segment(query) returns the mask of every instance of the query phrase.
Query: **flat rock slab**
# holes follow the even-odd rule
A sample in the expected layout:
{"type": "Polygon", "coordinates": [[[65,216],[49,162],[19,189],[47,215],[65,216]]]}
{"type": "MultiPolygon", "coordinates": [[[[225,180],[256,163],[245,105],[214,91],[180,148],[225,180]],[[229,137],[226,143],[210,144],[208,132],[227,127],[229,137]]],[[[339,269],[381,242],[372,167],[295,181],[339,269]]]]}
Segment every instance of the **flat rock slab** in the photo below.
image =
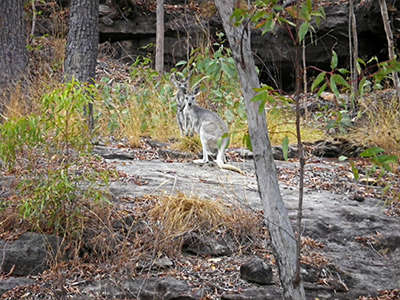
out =
{"type": "MultiPolygon", "coordinates": [[[[400,284],[400,226],[398,219],[384,215],[384,208],[381,200],[366,198],[361,202],[352,200],[348,193],[344,192],[305,189],[303,214],[304,234],[325,244],[323,251],[326,257],[345,274],[349,274],[348,288],[368,293],[373,293],[379,290],[398,288],[400,284]],[[375,246],[362,243],[357,238],[366,236],[374,237],[380,241],[375,246]]],[[[127,175],[126,179],[111,184],[111,191],[115,197],[123,196],[138,197],[150,194],[171,194],[179,192],[210,199],[222,199],[227,202],[238,203],[253,209],[262,209],[252,160],[241,163],[231,163],[247,173],[247,177],[231,171],[222,170],[211,164],[201,166],[188,162],[165,162],[157,160],[148,161],[132,160],[109,160],[108,162],[127,175]]],[[[290,217],[294,223],[297,212],[298,200],[298,187],[280,183],[281,192],[290,217]]],[[[278,169],[288,168],[297,169],[298,163],[276,161],[278,169]]],[[[336,171],[320,162],[320,168],[324,168],[327,173],[336,171]]],[[[308,164],[305,168],[310,168],[314,165],[308,164]]]]}

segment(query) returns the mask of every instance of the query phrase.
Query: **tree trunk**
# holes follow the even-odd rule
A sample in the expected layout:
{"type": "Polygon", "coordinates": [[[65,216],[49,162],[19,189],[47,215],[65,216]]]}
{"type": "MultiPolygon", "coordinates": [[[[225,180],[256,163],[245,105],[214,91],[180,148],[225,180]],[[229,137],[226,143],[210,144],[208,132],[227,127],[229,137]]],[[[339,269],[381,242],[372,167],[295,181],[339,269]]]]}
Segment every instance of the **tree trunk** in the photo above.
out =
{"type": "Polygon", "coordinates": [[[99,38],[98,31],[98,12],[99,0],[72,0],[71,3],[69,23],[69,30],[67,40],[65,64],[64,63],[66,79],[70,80],[73,78],[83,82],[87,82],[93,80],[95,76],[95,70],[97,61],[98,45],[99,38]]]}
{"type": "Polygon", "coordinates": [[[157,0],[157,9],[156,42],[156,47],[155,64],[155,68],[157,72],[161,75],[162,75],[164,67],[164,5],[164,0],[157,0]]]}
{"type": "MultiPolygon", "coordinates": [[[[389,60],[394,60],[395,58],[394,48],[393,35],[390,24],[388,12],[386,2],[385,0],[379,0],[384,27],[386,34],[388,45],[388,50],[389,60]]],[[[400,99],[400,87],[398,74],[397,72],[393,72],[392,77],[393,75],[393,80],[394,86],[396,90],[397,98],[400,99]]]]}
{"type": "Polygon", "coordinates": [[[224,29],[229,42],[238,71],[242,90],[245,101],[248,119],[249,132],[253,149],[256,174],[258,183],[258,187],[264,210],[264,214],[270,233],[275,258],[279,269],[280,279],[283,289],[283,295],[284,299],[299,300],[306,299],[302,282],[295,283],[296,260],[296,242],[293,230],[289,219],[287,210],[284,205],[280,192],[277,176],[276,167],[273,158],[272,151],[267,129],[265,112],[259,114],[259,103],[250,100],[256,95],[254,89],[260,87],[259,81],[255,66],[250,44],[250,29],[249,24],[236,26],[231,23],[230,18],[233,12],[234,1],[230,0],[214,0],[223,22],[224,29]]]}
{"type": "MultiPolygon", "coordinates": [[[[303,209],[304,187],[304,177],[305,161],[304,152],[301,135],[301,122],[300,105],[301,83],[301,73],[302,75],[300,57],[303,50],[303,68],[306,68],[305,61],[305,38],[303,39],[302,44],[302,48],[301,50],[299,31],[301,24],[300,18],[296,18],[296,33],[295,44],[296,48],[295,59],[296,89],[295,93],[296,109],[296,133],[298,145],[299,171],[299,198],[297,218],[297,240],[296,255],[297,259],[295,284],[299,284],[301,281],[301,237],[302,227],[303,209]]],[[[297,15],[300,15],[300,7],[301,3],[297,3],[296,6],[297,15]]],[[[305,69],[303,69],[303,77],[305,73],[305,69]]],[[[305,86],[307,83],[303,78],[305,86]]]]}
{"type": "Polygon", "coordinates": [[[349,42],[350,62],[351,84],[351,109],[355,112],[358,106],[358,67],[357,69],[358,61],[358,41],[357,30],[356,19],[354,11],[354,5],[353,0],[349,0],[349,42]]]}
{"type": "Polygon", "coordinates": [[[0,102],[0,113],[3,112],[4,101],[9,97],[3,93],[5,89],[9,84],[13,84],[22,77],[26,68],[28,61],[26,46],[26,29],[23,15],[24,13],[23,8],[24,0],[1,0],[0,3],[0,89],[4,100],[0,102]]]}
{"type": "MultiPolygon", "coordinates": [[[[64,66],[65,76],[66,80],[71,80],[73,78],[81,82],[94,82],[97,60],[99,35],[98,32],[98,16],[99,0],[72,0],[71,3],[69,23],[69,30],[67,39],[66,56],[64,66]]],[[[93,108],[91,103],[89,106],[89,127],[93,130],[93,108]]]]}

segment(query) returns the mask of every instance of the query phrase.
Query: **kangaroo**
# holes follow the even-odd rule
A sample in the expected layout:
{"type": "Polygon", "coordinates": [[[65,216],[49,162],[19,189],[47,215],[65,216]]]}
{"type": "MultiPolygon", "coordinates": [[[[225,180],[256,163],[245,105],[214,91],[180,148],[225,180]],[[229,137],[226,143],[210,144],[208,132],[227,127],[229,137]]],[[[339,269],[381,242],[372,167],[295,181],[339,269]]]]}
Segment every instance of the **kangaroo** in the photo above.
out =
{"type": "Polygon", "coordinates": [[[196,104],[195,98],[199,94],[199,90],[197,89],[192,93],[188,93],[184,95],[185,105],[183,110],[185,117],[188,122],[188,129],[192,132],[199,134],[202,146],[203,158],[192,161],[198,164],[208,163],[209,159],[209,155],[216,155],[216,163],[219,168],[234,171],[244,175],[243,171],[232,165],[226,163],[225,152],[229,143],[228,128],[225,122],[221,119],[217,113],[201,107],[196,104]]]}
{"type": "Polygon", "coordinates": [[[173,83],[178,89],[178,91],[176,95],[175,100],[177,104],[177,114],[176,116],[181,136],[188,135],[192,136],[193,132],[192,131],[188,132],[188,122],[189,122],[185,117],[184,113],[183,112],[185,105],[184,99],[185,95],[188,91],[190,77],[191,73],[190,72],[188,76],[186,79],[180,80],[176,79],[175,74],[171,75],[171,79],[173,83]]]}

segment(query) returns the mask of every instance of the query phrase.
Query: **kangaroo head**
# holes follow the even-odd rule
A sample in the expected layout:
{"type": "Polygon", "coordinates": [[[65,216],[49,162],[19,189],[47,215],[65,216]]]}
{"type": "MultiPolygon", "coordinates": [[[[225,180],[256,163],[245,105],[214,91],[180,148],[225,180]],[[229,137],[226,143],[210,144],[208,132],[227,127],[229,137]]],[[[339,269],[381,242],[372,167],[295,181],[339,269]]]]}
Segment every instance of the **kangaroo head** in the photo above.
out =
{"type": "Polygon", "coordinates": [[[185,93],[188,91],[190,78],[191,77],[191,73],[190,71],[187,78],[182,78],[181,80],[177,79],[175,74],[172,74],[171,79],[172,82],[177,88],[185,93]]]}
{"type": "Polygon", "coordinates": [[[200,91],[198,87],[196,87],[192,92],[188,93],[187,92],[184,96],[185,107],[186,106],[190,109],[192,106],[196,104],[196,98],[200,93],[200,91]]]}

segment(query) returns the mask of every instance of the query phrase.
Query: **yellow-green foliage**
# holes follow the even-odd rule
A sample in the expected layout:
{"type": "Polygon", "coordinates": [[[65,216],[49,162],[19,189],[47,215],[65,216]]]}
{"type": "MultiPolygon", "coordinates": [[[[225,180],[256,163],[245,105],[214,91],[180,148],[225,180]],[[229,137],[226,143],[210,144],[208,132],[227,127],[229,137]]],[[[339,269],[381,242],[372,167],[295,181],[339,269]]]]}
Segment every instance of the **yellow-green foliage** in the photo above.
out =
{"type": "Polygon", "coordinates": [[[361,107],[362,117],[359,125],[354,128],[350,134],[350,137],[357,143],[367,147],[378,146],[385,149],[386,153],[396,155],[400,157],[400,101],[394,97],[391,99],[383,99],[383,96],[382,99],[366,98],[361,102],[361,107]]]}
{"type": "MultiPolygon", "coordinates": [[[[275,109],[270,109],[267,114],[267,121],[271,142],[274,145],[280,145],[285,137],[286,135],[289,139],[289,144],[296,144],[297,142],[295,114],[296,113],[291,110],[283,108],[275,109]]],[[[308,126],[303,123],[301,126],[301,133],[302,141],[312,142],[318,140],[322,139],[324,137],[324,133],[322,130],[315,128],[311,126],[308,126]]]]}
{"type": "Polygon", "coordinates": [[[117,83],[110,86],[108,78],[104,78],[99,86],[103,97],[104,104],[99,109],[98,123],[101,130],[99,132],[103,135],[112,135],[118,138],[127,138],[131,146],[139,146],[141,137],[147,136],[164,141],[178,136],[178,128],[176,122],[176,105],[174,101],[174,91],[172,85],[166,77],[158,78],[158,74],[148,67],[140,65],[136,65],[132,67],[132,74],[133,84],[123,83],[117,83]]]}

